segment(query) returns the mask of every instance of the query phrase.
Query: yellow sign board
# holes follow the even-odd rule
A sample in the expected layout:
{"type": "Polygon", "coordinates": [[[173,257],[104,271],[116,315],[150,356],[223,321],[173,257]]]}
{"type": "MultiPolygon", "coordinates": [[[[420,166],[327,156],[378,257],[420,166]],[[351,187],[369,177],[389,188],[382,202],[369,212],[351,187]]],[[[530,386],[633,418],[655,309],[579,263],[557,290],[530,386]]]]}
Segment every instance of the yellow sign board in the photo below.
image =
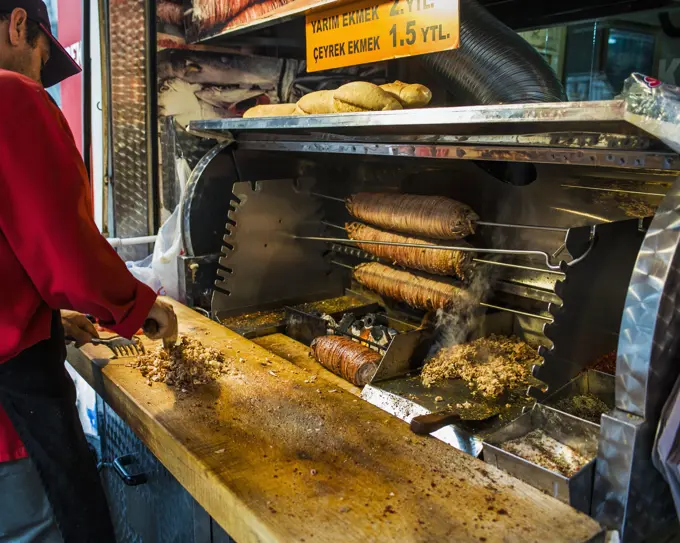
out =
{"type": "Polygon", "coordinates": [[[459,14],[459,0],[363,0],[321,11],[306,16],[307,70],[311,72],[454,49],[459,46],[460,25],[459,14]]]}

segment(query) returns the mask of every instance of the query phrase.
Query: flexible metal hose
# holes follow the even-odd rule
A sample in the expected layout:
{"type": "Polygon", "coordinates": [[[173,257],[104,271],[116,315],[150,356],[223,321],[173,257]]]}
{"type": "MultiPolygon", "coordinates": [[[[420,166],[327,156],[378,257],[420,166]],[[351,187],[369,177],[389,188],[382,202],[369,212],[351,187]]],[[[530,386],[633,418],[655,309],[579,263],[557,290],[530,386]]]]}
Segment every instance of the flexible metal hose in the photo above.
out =
{"type": "Polygon", "coordinates": [[[452,93],[459,105],[487,105],[505,103],[557,102],[566,100],[565,92],[555,73],[539,53],[519,35],[492,15],[475,0],[461,0],[461,47],[457,50],[430,54],[419,57],[428,70],[441,77],[447,90],[452,93]]]}

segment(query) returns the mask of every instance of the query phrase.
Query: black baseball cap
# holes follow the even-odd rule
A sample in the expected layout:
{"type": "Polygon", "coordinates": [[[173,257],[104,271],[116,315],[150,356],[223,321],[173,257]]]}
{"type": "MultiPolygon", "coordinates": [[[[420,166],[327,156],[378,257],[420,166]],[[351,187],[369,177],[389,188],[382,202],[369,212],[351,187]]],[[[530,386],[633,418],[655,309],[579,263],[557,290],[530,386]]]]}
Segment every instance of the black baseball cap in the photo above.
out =
{"type": "Polygon", "coordinates": [[[47,8],[43,0],[0,0],[0,13],[10,13],[17,8],[21,8],[25,10],[29,19],[38,24],[51,42],[50,58],[43,68],[41,77],[44,88],[48,88],[68,78],[81,72],[81,69],[64,48],[52,34],[47,8]]]}

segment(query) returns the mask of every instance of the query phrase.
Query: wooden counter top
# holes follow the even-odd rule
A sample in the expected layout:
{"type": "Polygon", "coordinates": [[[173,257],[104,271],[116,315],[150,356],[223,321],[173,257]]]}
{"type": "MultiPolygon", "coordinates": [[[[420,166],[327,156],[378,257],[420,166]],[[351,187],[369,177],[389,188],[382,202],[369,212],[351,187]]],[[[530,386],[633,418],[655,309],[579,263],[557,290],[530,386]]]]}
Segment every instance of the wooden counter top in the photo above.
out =
{"type": "Polygon", "coordinates": [[[284,541],[515,542],[581,542],[595,540],[601,532],[598,523],[525,484],[433,438],[419,438],[410,433],[407,425],[323,378],[309,379],[314,373],[285,360],[176,302],[181,332],[223,351],[236,372],[190,393],[182,393],[156,383],[149,387],[137,369],[128,366],[130,359],[112,360],[100,371],[95,365],[106,364],[106,348],[89,346],[80,351],[69,349],[69,362],[98,391],[164,465],[221,526],[238,542],[284,541]]]}

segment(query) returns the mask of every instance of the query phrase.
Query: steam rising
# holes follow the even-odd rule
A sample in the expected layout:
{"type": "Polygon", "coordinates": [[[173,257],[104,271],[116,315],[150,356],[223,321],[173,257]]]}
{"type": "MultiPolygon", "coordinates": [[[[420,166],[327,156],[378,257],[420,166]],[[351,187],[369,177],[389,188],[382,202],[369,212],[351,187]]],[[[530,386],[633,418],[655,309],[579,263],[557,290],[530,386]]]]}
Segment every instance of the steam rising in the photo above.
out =
{"type": "MultiPolygon", "coordinates": [[[[451,311],[438,310],[436,316],[436,323],[437,339],[427,356],[428,359],[441,349],[467,342],[470,334],[482,324],[485,318],[485,310],[476,303],[467,307],[458,307],[451,311]]],[[[470,272],[469,280],[465,284],[467,290],[478,303],[486,300],[499,274],[499,267],[488,264],[475,263],[470,272]]]]}

